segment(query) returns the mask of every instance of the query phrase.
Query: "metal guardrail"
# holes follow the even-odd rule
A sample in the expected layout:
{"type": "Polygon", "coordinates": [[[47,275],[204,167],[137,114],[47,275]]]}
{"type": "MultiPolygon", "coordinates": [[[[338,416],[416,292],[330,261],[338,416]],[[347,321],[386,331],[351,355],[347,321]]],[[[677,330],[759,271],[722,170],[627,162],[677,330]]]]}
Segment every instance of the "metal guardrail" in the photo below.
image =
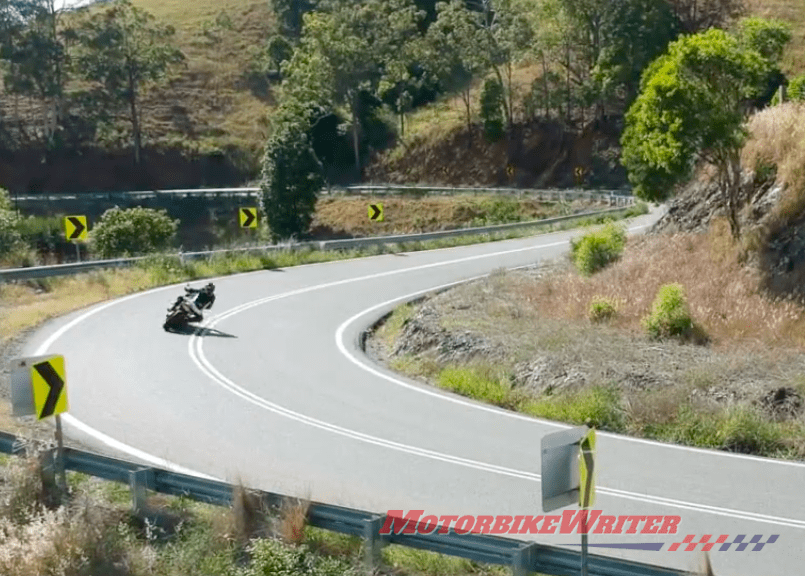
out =
{"type": "MultiPolygon", "coordinates": [[[[326,189],[320,191],[320,195],[361,194],[371,194],[382,195],[400,193],[410,193],[446,195],[471,193],[476,194],[487,194],[531,196],[546,200],[559,200],[564,201],[582,199],[607,201],[618,206],[631,204],[634,198],[620,190],[610,190],[598,191],[578,189],[531,189],[517,188],[455,187],[383,184],[377,185],[359,185],[326,189]]],[[[13,198],[17,202],[58,202],[72,200],[131,200],[164,197],[253,197],[259,194],[261,188],[251,187],[233,188],[183,189],[142,191],[96,192],[61,194],[50,194],[17,196],[13,198]]]]}
{"type": "MultiPolygon", "coordinates": [[[[465,558],[474,561],[511,567],[515,576],[523,576],[531,572],[562,576],[576,576],[579,572],[581,552],[518,540],[480,534],[456,534],[452,529],[443,534],[433,530],[438,527],[420,522],[412,533],[391,531],[387,536],[379,533],[387,518],[386,514],[379,514],[320,503],[310,503],[306,519],[309,525],[330,531],[362,537],[367,540],[367,563],[376,566],[380,559],[380,548],[386,544],[393,544],[465,558]]],[[[195,500],[221,506],[231,506],[234,486],[226,483],[144,466],[138,464],[72,448],[64,448],[64,469],[127,484],[131,487],[135,509],[147,490],[169,495],[188,497],[195,500]]],[[[591,554],[588,558],[588,576],[685,576],[689,573],[667,568],[591,554]]],[[[13,435],[0,431],[0,453],[24,454],[22,443],[13,435]]],[[[290,498],[283,495],[261,491],[253,491],[262,501],[274,509],[290,498]]],[[[53,458],[55,449],[49,449],[49,458],[53,458]]]]}
{"type": "MultiPolygon", "coordinates": [[[[421,242],[453,237],[492,234],[536,227],[576,219],[597,216],[624,211],[627,207],[621,207],[596,211],[586,212],[540,220],[482,227],[466,228],[425,233],[338,240],[314,241],[196,252],[179,253],[175,255],[183,260],[202,259],[221,254],[241,252],[261,252],[306,249],[310,248],[322,250],[348,250],[378,245],[421,242]]],[[[76,263],[8,269],[0,269],[0,282],[7,281],[36,279],[88,272],[93,270],[128,266],[147,259],[148,255],[138,257],[80,262],[76,263]]]]}

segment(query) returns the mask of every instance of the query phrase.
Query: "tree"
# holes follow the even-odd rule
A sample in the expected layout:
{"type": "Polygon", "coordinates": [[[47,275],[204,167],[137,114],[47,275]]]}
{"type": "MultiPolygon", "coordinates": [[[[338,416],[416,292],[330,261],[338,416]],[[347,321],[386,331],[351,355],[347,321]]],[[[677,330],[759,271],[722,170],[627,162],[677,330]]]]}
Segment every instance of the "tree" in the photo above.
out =
{"type": "Polygon", "coordinates": [[[677,37],[678,23],[670,7],[665,1],[649,0],[610,0],[603,14],[601,27],[602,43],[594,65],[594,74],[602,100],[619,90],[623,91],[623,100],[627,108],[635,100],[639,87],[640,77],[646,66],[665,51],[669,43],[677,37]]]}
{"type": "Polygon", "coordinates": [[[712,29],[707,32],[681,38],[670,45],[667,53],[653,62],[643,76],[640,94],[626,115],[626,128],[622,137],[622,163],[627,169],[636,194],[646,200],[661,200],[667,197],[675,184],[690,176],[696,160],[700,159],[716,166],[719,186],[726,203],[733,236],[739,237],[740,230],[737,216],[741,178],[740,153],[746,138],[744,123],[748,109],[747,100],[756,94],[768,70],[768,62],[758,53],[741,45],[736,38],[721,30],[712,29]]]}
{"type": "Polygon", "coordinates": [[[151,14],[134,6],[127,0],[117,0],[109,8],[93,15],[82,23],[76,31],[79,42],[79,49],[76,59],[77,69],[85,79],[98,84],[98,94],[104,103],[115,109],[127,106],[131,124],[136,164],[140,165],[141,138],[140,105],[141,94],[149,84],[164,81],[170,66],[184,61],[183,53],[169,42],[175,33],[173,27],[157,23],[151,14]]]}
{"type": "Polygon", "coordinates": [[[499,141],[503,137],[504,133],[503,118],[502,111],[505,100],[503,87],[497,79],[489,78],[484,83],[481,95],[481,116],[484,127],[484,134],[487,140],[491,142],[499,141]]]}
{"type": "MultiPolygon", "coordinates": [[[[317,59],[322,65],[321,73],[316,75],[318,83],[324,74],[327,96],[333,104],[347,109],[351,120],[356,171],[361,171],[360,141],[361,92],[377,95],[380,83],[386,74],[390,63],[407,57],[409,40],[418,33],[418,22],[422,15],[410,0],[363,0],[353,3],[321,2],[321,10],[304,15],[304,33],[291,61],[283,72],[290,84],[298,82],[297,64],[317,59]]],[[[311,73],[307,66],[302,65],[304,75],[311,73]]]]}
{"type": "Polygon", "coordinates": [[[427,50],[424,61],[426,67],[439,82],[443,90],[448,91],[460,90],[464,105],[469,136],[468,145],[472,144],[472,117],[471,82],[474,77],[488,70],[488,60],[484,53],[486,41],[481,31],[482,24],[480,14],[467,10],[462,0],[452,0],[448,2],[438,2],[437,7],[437,19],[429,28],[426,37],[427,50]]]}
{"type": "Polygon", "coordinates": [[[64,110],[64,93],[67,80],[67,39],[69,35],[60,30],[60,11],[56,8],[54,0],[7,0],[0,4],[0,35],[0,57],[8,62],[8,71],[4,79],[5,88],[10,94],[30,96],[42,102],[43,137],[48,147],[53,147],[64,110]]]}
{"type": "Polygon", "coordinates": [[[311,223],[318,194],[324,182],[321,164],[314,152],[310,136],[312,119],[314,123],[325,116],[327,112],[319,106],[290,99],[272,116],[272,133],[267,143],[263,164],[261,187],[261,207],[265,215],[274,241],[307,233],[311,223]]]}
{"type": "Polygon", "coordinates": [[[508,127],[512,127],[514,120],[514,89],[512,81],[513,65],[526,52],[533,37],[533,31],[529,21],[519,9],[520,4],[511,0],[480,0],[483,11],[482,27],[486,41],[482,46],[483,52],[487,57],[487,65],[492,68],[503,91],[503,98],[502,102],[508,127]]]}
{"type": "Polygon", "coordinates": [[[679,23],[683,34],[692,34],[712,28],[726,28],[730,22],[745,12],[744,0],[668,0],[679,23]]]}

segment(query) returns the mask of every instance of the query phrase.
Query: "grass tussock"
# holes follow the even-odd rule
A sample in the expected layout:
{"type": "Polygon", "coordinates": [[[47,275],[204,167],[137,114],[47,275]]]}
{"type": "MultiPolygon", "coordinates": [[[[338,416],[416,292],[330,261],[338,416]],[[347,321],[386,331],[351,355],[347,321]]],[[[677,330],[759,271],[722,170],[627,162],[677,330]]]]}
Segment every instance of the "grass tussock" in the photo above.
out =
{"type": "Polygon", "coordinates": [[[615,316],[617,312],[618,303],[610,299],[597,296],[591,300],[588,312],[588,316],[591,322],[604,322],[615,316]]]}
{"type": "Polygon", "coordinates": [[[788,102],[781,105],[765,109],[752,116],[748,124],[750,137],[742,152],[742,160],[745,166],[752,168],[761,176],[775,174],[780,181],[786,185],[784,195],[774,209],[774,215],[779,219],[786,222],[801,216],[805,206],[805,103],[788,102]]]}
{"type": "Polygon", "coordinates": [[[671,236],[637,238],[618,262],[590,277],[585,277],[570,271],[559,273],[537,282],[520,284],[517,291],[518,298],[538,310],[540,316],[561,319],[586,319],[590,301],[597,296],[620,302],[618,315],[610,320],[613,326],[640,332],[642,318],[650,311],[660,287],[666,284],[679,284],[684,286],[690,314],[717,345],[740,341],[754,341],[770,345],[793,343],[805,346],[805,319],[803,307],[790,301],[771,300],[763,296],[758,289],[760,279],[756,272],[740,264],[737,251],[724,239],[729,233],[727,226],[714,226],[708,235],[680,234],[671,236]]]}

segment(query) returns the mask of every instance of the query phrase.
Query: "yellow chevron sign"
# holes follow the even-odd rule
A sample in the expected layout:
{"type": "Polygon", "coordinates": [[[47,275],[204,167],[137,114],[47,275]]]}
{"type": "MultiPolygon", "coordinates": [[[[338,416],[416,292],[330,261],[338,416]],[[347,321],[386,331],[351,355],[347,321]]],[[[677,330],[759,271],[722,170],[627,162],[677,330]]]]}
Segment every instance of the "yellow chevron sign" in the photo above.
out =
{"type": "Polygon", "coordinates": [[[74,215],[64,217],[65,231],[66,240],[86,240],[88,229],[86,216],[82,215],[74,215]]]}
{"type": "Polygon", "coordinates": [[[58,355],[34,364],[31,368],[31,380],[34,403],[37,419],[39,420],[68,411],[65,365],[64,356],[58,355]]]}
{"type": "Polygon", "coordinates": [[[248,208],[239,208],[239,215],[240,227],[245,228],[257,228],[257,207],[250,207],[248,208]]]}

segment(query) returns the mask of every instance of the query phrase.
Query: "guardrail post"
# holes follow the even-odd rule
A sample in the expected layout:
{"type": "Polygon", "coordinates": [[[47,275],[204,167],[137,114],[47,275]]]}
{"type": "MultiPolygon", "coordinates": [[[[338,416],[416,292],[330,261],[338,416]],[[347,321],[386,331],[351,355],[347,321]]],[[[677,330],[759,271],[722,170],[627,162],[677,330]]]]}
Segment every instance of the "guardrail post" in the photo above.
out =
{"type": "Polygon", "coordinates": [[[372,573],[381,564],[381,552],[384,542],[380,533],[385,517],[380,515],[375,515],[365,521],[363,533],[365,548],[365,554],[364,561],[367,572],[372,573]]]}
{"type": "Polygon", "coordinates": [[[129,481],[132,497],[133,511],[137,513],[145,510],[147,499],[147,490],[154,488],[154,472],[152,468],[139,468],[129,473],[129,481]]]}
{"type": "Polygon", "coordinates": [[[536,552],[536,544],[532,543],[525,543],[515,553],[512,564],[512,568],[513,576],[526,576],[530,573],[530,568],[534,563],[534,556],[536,552]]]}

